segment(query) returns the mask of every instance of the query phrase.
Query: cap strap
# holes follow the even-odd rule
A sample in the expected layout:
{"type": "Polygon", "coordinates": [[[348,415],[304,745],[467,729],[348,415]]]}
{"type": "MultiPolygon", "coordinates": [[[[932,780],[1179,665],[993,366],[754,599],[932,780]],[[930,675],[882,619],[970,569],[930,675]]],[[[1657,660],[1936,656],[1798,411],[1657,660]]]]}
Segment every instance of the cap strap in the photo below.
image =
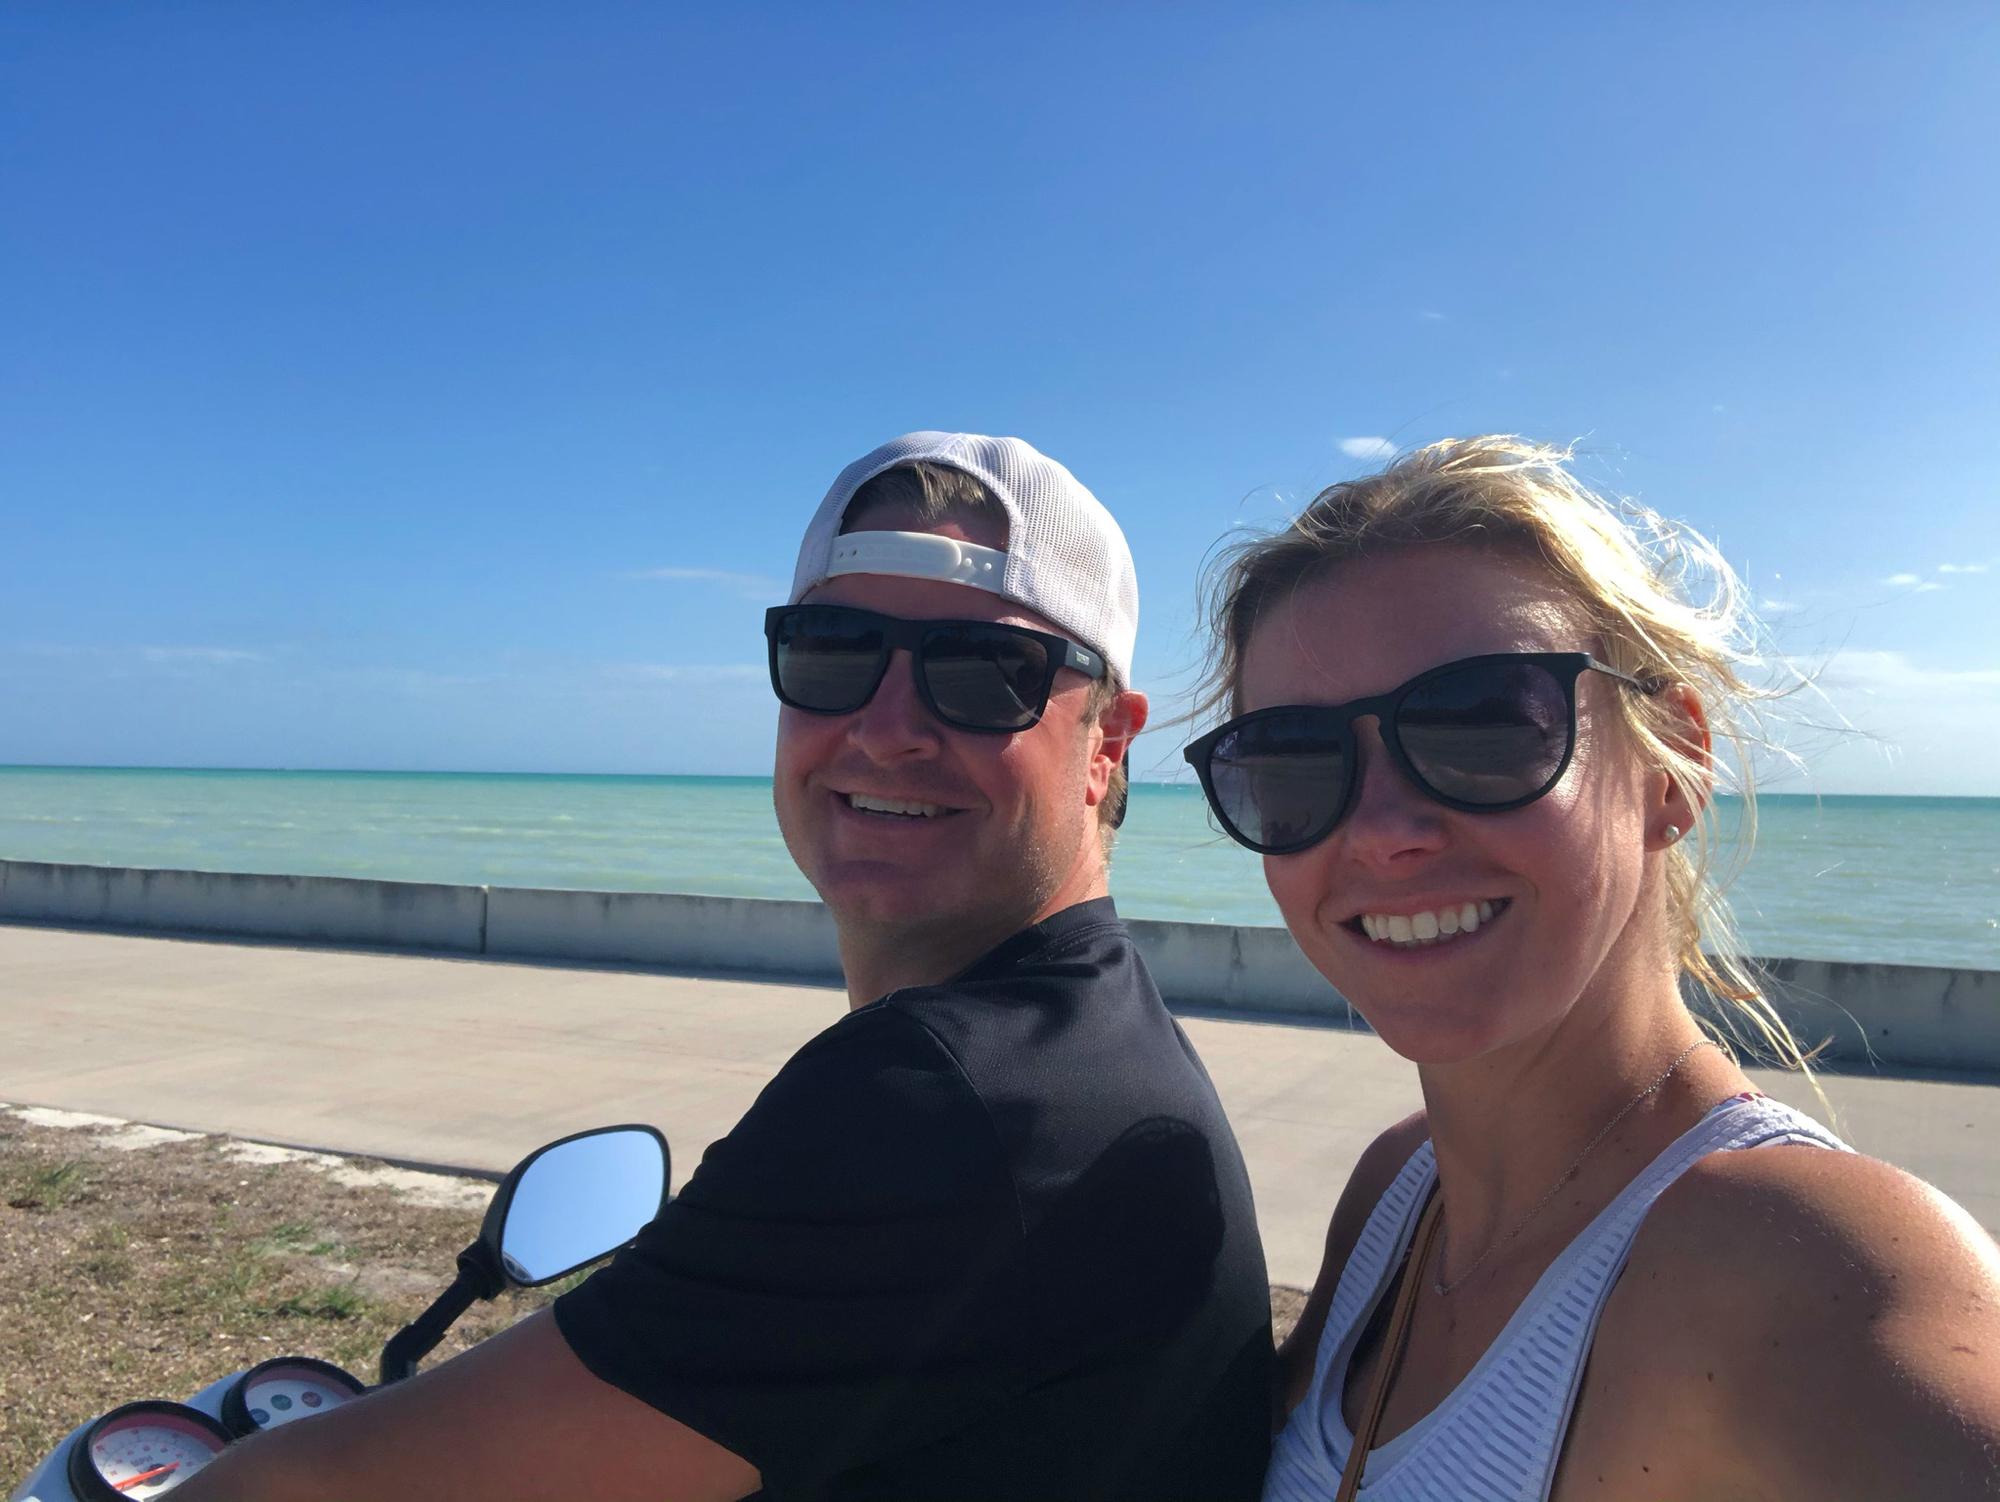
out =
{"type": "Polygon", "coordinates": [[[1006,555],[1005,551],[935,534],[886,531],[857,531],[836,537],[825,573],[827,578],[856,573],[884,574],[959,583],[1001,594],[1006,555]]]}

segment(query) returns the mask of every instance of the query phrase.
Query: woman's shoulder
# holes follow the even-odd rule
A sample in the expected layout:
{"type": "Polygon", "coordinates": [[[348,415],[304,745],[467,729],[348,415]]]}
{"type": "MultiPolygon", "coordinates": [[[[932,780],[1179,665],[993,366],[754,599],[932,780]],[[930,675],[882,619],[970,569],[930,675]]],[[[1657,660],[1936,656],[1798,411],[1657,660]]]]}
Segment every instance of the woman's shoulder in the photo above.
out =
{"type": "Polygon", "coordinates": [[[1662,1193],[1634,1245],[1633,1260],[1685,1266],[1696,1262],[1718,1283],[1713,1290],[1753,1298],[1790,1300],[1865,1280],[1888,1297],[1904,1298],[1923,1293],[1934,1275],[1997,1273],[2000,1260],[1992,1239],[1964,1209],[1935,1187],[1892,1164],[1862,1155],[1791,1143],[1705,1155],[1662,1193]]]}
{"type": "Polygon", "coordinates": [[[1382,1131],[1360,1155],[1337,1200],[1330,1217],[1320,1269],[1296,1326],[1280,1347],[1280,1419],[1302,1396],[1341,1274],[1376,1206],[1428,1136],[1427,1114],[1420,1110],[1382,1131]]]}
{"type": "Polygon", "coordinates": [[[1338,1200],[1329,1224],[1325,1264],[1337,1272],[1346,1262],[1376,1206],[1403,1171],[1413,1154],[1429,1139],[1427,1113],[1420,1109],[1382,1131],[1361,1154],[1338,1200]]]}
{"type": "Polygon", "coordinates": [[[1664,1192],[1641,1228],[1620,1284],[1622,1337],[1651,1350],[1658,1378],[1704,1405],[1719,1451],[1763,1484],[1812,1485],[1835,1497],[1900,1464],[1919,1446],[1945,1475],[1961,1475],[2000,1434],[2000,1251],[1966,1211],[1933,1186],[1881,1160],[1804,1145],[1790,1144],[1706,1155],[1664,1192]]]}

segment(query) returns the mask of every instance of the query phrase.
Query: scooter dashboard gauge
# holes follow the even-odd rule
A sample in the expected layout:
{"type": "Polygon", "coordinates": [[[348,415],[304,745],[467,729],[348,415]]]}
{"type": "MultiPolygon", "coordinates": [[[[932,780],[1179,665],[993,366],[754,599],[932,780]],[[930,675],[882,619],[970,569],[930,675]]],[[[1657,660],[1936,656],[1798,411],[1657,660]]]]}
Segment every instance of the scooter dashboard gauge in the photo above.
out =
{"type": "Polygon", "coordinates": [[[123,1405],[94,1421],[78,1438],[70,1454],[68,1467],[71,1489],[80,1502],[123,1502],[127,1499],[148,1499],[165,1495],[211,1462],[229,1444],[231,1436],[215,1419],[182,1403],[150,1400],[123,1405]]]}
{"type": "Polygon", "coordinates": [[[221,1418],[231,1436],[242,1437],[338,1407],[363,1394],[366,1385],[337,1365],[307,1357],[280,1357],[260,1363],[239,1377],[223,1394],[221,1418]]]}

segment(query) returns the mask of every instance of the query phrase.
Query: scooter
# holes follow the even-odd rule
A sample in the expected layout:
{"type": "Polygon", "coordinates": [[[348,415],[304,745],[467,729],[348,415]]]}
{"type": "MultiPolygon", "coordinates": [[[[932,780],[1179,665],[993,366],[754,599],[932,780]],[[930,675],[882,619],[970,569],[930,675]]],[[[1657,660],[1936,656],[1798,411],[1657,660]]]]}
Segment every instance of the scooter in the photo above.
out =
{"type": "MultiPolygon", "coordinates": [[[[663,1135],[648,1125],[620,1125],[568,1136],[536,1150],[507,1174],[489,1204],[479,1235],[457,1258],[457,1276],[427,1310],[388,1341],[379,1360],[379,1386],[407,1379],[475,1300],[491,1300],[507,1287],[535,1287],[552,1282],[630,1242],[665,1204],[669,1179],[669,1152],[663,1135]]],[[[124,1404],[83,1424],[64,1439],[10,1498],[10,1502],[125,1502],[166,1496],[238,1439],[348,1403],[369,1390],[364,1382],[336,1365],[307,1356],[280,1356],[215,1382],[183,1403],[150,1399],[124,1404]]]]}

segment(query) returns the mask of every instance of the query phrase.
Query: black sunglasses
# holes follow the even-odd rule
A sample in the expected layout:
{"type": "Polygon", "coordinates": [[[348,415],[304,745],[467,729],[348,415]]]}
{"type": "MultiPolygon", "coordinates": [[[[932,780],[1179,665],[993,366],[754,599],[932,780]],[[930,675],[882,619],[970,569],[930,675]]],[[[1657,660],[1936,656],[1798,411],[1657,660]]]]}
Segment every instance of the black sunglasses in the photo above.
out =
{"type": "Polygon", "coordinates": [[[908,620],[831,603],[771,607],[764,618],[772,686],[782,704],[815,714],[836,715],[857,711],[874,696],[898,647],[911,652],[917,688],[929,711],[950,727],[980,733],[1013,733],[1033,727],[1042,716],[1059,670],[1068,667],[1096,679],[1106,673],[1102,657],[1059,636],[1011,624],[965,620],[908,620]]]}
{"type": "Polygon", "coordinates": [[[1183,754],[1197,772],[1210,807],[1233,840],[1263,854],[1294,854],[1323,840],[1349,811],[1359,785],[1359,761],[1354,725],[1363,717],[1374,716],[1389,756],[1419,790],[1443,805],[1468,812],[1497,812],[1523,807],[1548,793],[1560,780],[1575,750],[1577,678],[1586,670],[1605,673],[1645,694],[1657,693],[1668,681],[1662,677],[1635,678],[1580,652],[1490,654],[1449,662],[1427,670],[1387,693],[1338,705],[1289,705],[1266,708],[1235,718],[1191,743],[1183,754]]]}

